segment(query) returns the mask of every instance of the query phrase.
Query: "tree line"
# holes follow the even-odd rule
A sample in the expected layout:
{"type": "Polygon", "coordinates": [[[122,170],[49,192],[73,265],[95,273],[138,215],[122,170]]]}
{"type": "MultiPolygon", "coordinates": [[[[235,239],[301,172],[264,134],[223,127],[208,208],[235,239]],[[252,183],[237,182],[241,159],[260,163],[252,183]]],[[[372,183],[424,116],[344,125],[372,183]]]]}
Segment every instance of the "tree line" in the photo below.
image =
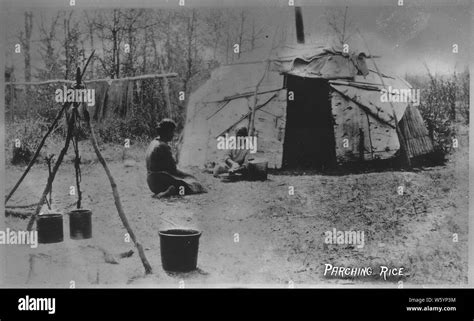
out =
{"type": "Polygon", "coordinates": [[[248,9],[201,9],[182,8],[178,9],[117,9],[56,11],[47,19],[30,11],[25,11],[23,16],[24,22],[23,28],[17,32],[16,38],[21,45],[24,64],[24,81],[58,79],[74,80],[75,69],[83,63],[92,49],[96,49],[96,54],[86,75],[86,79],[103,78],[110,78],[114,79],[164,71],[173,71],[178,73],[181,86],[186,93],[217,65],[231,63],[240,57],[243,52],[252,50],[257,48],[267,31],[248,9]],[[32,66],[32,52],[38,52],[41,58],[41,64],[32,66]],[[33,39],[33,30],[37,30],[37,39],[33,39]],[[240,48],[236,53],[235,44],[240,48]]]}

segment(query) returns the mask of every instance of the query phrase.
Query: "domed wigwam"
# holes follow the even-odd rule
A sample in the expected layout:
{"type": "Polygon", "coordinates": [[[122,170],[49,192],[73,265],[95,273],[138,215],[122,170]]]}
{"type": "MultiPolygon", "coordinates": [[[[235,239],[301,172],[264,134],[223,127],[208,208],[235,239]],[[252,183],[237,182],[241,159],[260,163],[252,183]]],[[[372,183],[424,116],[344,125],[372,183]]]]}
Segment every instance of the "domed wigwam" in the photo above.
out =
{"type": "Polygon", "coordinates": [[[419,102],[419,91],[415,90],[402,78],[381,73],[369,53],[349,51],[345,46],[338,47],[305,43],[302,18],[296,9],[297,42],[281,44],[264,57],[261,51],[229,65],[224,65],[214,70],[209,80],[191,95],[187,107],[185,129],[179,158],[181,166],[203,166],[218,159],[217,139],[242,126],[253,127],[254,133],[258,138],[258,154],[264,155],[270,168],[294,168],[299,167],[325,169],[349,163],[393,159],[407,160],[433,153],[434,147],[417,106],[419,102]]]}

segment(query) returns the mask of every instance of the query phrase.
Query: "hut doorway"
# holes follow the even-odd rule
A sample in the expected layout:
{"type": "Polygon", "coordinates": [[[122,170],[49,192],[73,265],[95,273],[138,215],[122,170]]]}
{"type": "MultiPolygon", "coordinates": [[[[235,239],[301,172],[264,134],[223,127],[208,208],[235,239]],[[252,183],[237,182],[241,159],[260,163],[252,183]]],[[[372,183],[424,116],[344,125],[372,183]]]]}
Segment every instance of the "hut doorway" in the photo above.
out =
{"type": "Polygon", "coordinates": [[[287,102],[286,128],[283,149],[283,168],[294,169],[301,168],[323,170],[333,167],[336,163],[333,119],[331,110],[330,91],[329,84],[325,79],[304,78],[286,75],[286,87],[288,91],[287,102]]]}

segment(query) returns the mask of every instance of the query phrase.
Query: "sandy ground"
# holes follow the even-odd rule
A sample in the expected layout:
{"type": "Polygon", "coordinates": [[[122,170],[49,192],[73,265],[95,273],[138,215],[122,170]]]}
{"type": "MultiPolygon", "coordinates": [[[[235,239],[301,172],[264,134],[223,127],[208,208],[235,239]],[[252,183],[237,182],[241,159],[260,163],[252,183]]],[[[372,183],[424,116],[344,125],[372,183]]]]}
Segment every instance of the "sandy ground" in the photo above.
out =
{"type": "MultiPolygon", "coordinates": [[[[468,159],[466,150],[458,149],[447,165],[410,172],[395,171],[337,176],[319,175],[270,175],[267,182],[243,182],[225,183],[205,173],[194,172],[208,189],[208,193],[161,200],[153,199],[146,184],[143,147],[132,148],[124,158],[120,147],[106,149],[111,170],[117,181],[125,211],[153,267],[154,274],[146,276],[136,252],[129,258],[118,259],[118,264],[106,263],[101,247],[113,255],[134,249],[133,244],[125,241],[125,231],[116,212],[109,183],[101,166],[96,162],[87,142],[82,142],[81,147],[83,153],[82,182],[84,193],[84,206],[93,210],[93,239],[77,241],[70,240],[67,215],[64,224],[65,242],[32,248],[25,246],[7,246],[7,281],[10,285],[27,287],[36,286],[70,287],[73,283],[77,287],[129,286],[134,287],[178,287],[213,286],[251,287],[256,286],[287,287],[289,282],[297,287],[356,286],[398,287],[397,280],[363,279],[336,279],[323,276],[324,263],[355,267],[384,265],[405,268],[404,287],[419,287],[433,285],[462,286],[467,284],[468,200],[468,159]],[[161,266],[158,230],[177,226],[202,230],[197,271],[183,274],[166,273],[161,266]],[[324,243],[324,232],[333,230],[357,230],[365,232],[365,245],[362,249],[349,245],[328,245],[324,243]],[[404,195],[397,194],[398,186],[404,186],[404,195]],[[289,195],[289,186],[294,186],[294,195],[289,195]],[[458,233],[458,242],[453,242],[453,233],[458,233]]],[[[38,200],[47,178],[46,164],[37,164],[8,204],[30,204],[38,200]]],[[[70,152],[54,183],[53,201],[56,208],[67,211],[76,199],[69,195],[69,186],[74,185],[74,172],[70,152]]],[[[10,189],[23,171],[23,167],[8,165],[6,187],[10,189]]],[[[8,216],[7,227],[22,230],[26,228],[27,220],[8,216]]]]}

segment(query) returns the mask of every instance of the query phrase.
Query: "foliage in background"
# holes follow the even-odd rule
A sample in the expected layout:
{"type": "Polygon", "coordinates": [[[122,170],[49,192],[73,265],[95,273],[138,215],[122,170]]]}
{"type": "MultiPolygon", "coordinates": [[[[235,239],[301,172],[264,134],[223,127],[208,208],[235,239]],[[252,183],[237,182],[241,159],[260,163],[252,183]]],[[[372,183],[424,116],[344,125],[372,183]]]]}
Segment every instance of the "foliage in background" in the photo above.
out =
{"type": "MultiPolygon", "coordinates": [[[[22,53],[25,64],[24,70],[15,70],[15,64],[6,66],[6,79],[13,81],[23,74],[26,80],[74,79],[75,68],[82,65],[92,50],[96,48],[96,54],[86,72],[85,79],[109,78],[113,79],[154,73],[177,72],[179,77],[168,80],[171,108],[166,105],[165,94],[166,85],[163,79],[140,81],[140,90],[134,92],[134,100],[123,117],[109,117],[104,123],[96,124],[99,140],[106,143],[123,143],[124,139],[148,141],[157,135],[156,126],[159,120],[165,117],[171,117],[178,123],[178,135],[184,126],[186,103],[192,91],[200,86],[217,66],[234,62],[244,53],[260,48],[264,38],[268,38],[269,29],[246,9],[205,9],[180,8],[176,9],[113,9],[74,11],[57,10],[48,20],[36,12],[26,11],[22,17],[25,23],[17,30],[17,39],[12,39],[11,47],[19,41],[22,45],[22,53]],[[41,59],[40,64],[30,65],[31,52],[39,52],[41,59]],[[180,91],[185,92],[185,100],[178,100],[180,91]],[[234,53],[234,44],[239,44],[240,52],[234,53]]],[[[469,123],[469,75],[467,71],[447,77],[428,74],[424,77],[409,77],[413,87],[421,89],[421,112],[431,136],[438,150],[448,152],[457,122],[469,123]]],[[[21,86],[5,86],[7,135],[11,138],[16,136],[26,143],[23,147],[33,151],[46,125],[51,123],[60,105],[54,101],[54,90],[58,88],[58,84],[28,87],[21,86]]],[[[333,32],[345,39],[350,36],[350,19],[346,21],[347,9],[343,20],[335,18],[343,14],[329,17],[328,22],[333,32]]],[[[61,137],[66,133],[63,122],[54,132],[61,137]]],[[[80,136],[85,139],[88,133],[82,127],[80,136]]],[[[381,27],[388,26],[388,21],[377,21],[381,27]]],[[[410,19],[418,22],[418,14],[410,19]]],[[[25,151],[24,159],[29,154],[25,151]]]]}
{"type": "Polygon", "coordinates": [[[24,165],[28,163],[33,155],[48,127],[48,123],[43,117],[39,117],[35,118],[30,118],[21,120],[11,124],[6,123],[6,147],[10,152],[12,156],[11,163],[17,165],[24,165]],[[16,145],[17,139],[19,142],[19,147],[16,145]]]}
{"type": "MultiPolygon", "coordinates": [[[[25,65],[24,70],[16,69],[14,64],[6,66],[7,81],[14,81],[24,74],[27,81],[58,79],[74,80],[75,68],[83,65],[93,48],[97,51],[87,70],[84,79],[109,78],[113,79],[148,74],[176,72],[178,77],[170,79],[166,85],[163,79],[145,80],[139,83],[140,90],[134,92],[133,103],[127,107],[126,115],[107,118],[104,123],[97,124],[99,139],[103,142],[122,143],[125,138],[136,140],[149,140],[156,136],[156,127],[159,120],[166,117],[172,117],[178,125],[178,135],[184,125],[186,104],[191,92],[203,83],[209,77],[212,70],[223,63],[231,63],[240,57],[241,53],[258,49],[266,33],[266,27],[245,9],[199,9],[182,8],[178,9],[114,9],[73,11],[57,10],[48,18],[31,11],[26,11],[22,17],[26,22],[15,32],[21,42],[25,65]],[[28,62],[35,51],[39,52],[40,62],[33,65],[28,62]],[[169,86],[170,108],[165,102],[165,86],[169,86]],[[236,55],[233,45],[239,43],[240,50],[236,55]],[[184,92],[185,100],[179,100],[179,92],[184,92]]],[[[42,86],[6,86],[6,120],[14,130],[8,134],[27,141],[40,133],[40,129],[29,128],[23,124],[39,119],[50,124],[61,105],[54,101],[54,91],[63,85],[56,83],[42,86]]],[[[60,135],[65,135],[65,127],[62,123],[55,132],[60,135]]],[[[24,147],[31,150],[36,144],[32,140],[24,147]]],[[[87,137],[86,129],[81,128],[81,137],[87,137]]]]}
{"type": "Polygon", "coordinates": [[[429,134],[435,145],[436,150],[443,152],[445,154],[451,150],[452,144],[452,140],[456,133],[456,125],[462,123],[469,124],[469,72],[466,70],[459,74],[454,73],[449,76],[432,75],[428,69],[427,76],[407,76],[407,79],[414,88],[421,90],[419,109],[426,124],[429,134]]]}
{"type": "Polygon", "coordinates": [[[470,78],[469,71],[467,68],[464,72],[459,75],[458,80],[459,78],[458,87],[459,109],[462,117],[467,125],[469,124],[469,112],[470,100],[469,96],[470,86],[470,78]]]}

